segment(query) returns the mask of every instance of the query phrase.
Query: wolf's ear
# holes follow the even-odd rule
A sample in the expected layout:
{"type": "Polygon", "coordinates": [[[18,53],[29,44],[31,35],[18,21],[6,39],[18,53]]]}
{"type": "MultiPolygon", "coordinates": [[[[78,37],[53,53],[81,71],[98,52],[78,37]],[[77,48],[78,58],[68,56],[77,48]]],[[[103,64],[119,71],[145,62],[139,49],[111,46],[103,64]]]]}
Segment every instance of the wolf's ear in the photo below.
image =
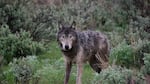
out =
{"type": "Polygon", "coordinates": [[[59,21],[58,24],[58,28],[60,31],[63,27],[62,23],[59,21]]]}
{"type": "Polygon", "coordinates": [[[74,20],[71,25],[71,28],[76,29],[76,22],[74,20]]]}

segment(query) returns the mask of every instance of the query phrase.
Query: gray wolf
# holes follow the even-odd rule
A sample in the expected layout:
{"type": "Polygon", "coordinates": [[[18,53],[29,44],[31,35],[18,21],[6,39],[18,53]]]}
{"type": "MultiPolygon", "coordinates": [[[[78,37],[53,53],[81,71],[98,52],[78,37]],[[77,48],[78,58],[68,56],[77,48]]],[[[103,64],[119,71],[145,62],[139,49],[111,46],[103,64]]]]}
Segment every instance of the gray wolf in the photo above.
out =
{"type": "Polygon", "coordinates": [[[99,32],[93,31],[87,30],[89,31],[83,31],[81,32],[76,30],[76,26],[75,28],[76,23],[74,22],[69,26],[65,26],[61,24],[59,24],[59,29],[57,33],[57,39],[58,45],[59,45],[65,59],[65,64],[66,70],[65,75],[64,84],[68,84],[69,79],[72,65],[74,63],[78,64],[77,65],[77,73],[76,84],[80,84],[82,83],[81,81],[83,69],[83,64],[87,62],[89,62],[90,65],[93,70],[99,73],[100,73],[102,69],[107,68],[108,64],[109,51],[110,51],[109,43],[106,35],[103,34],[99,32]]]}

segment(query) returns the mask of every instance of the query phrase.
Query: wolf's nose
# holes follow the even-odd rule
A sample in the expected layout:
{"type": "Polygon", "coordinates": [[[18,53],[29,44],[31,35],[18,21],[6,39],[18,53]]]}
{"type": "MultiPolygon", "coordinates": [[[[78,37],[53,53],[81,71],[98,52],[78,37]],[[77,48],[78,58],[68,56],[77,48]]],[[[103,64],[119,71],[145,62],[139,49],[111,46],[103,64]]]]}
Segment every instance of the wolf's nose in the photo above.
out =
{"type": "Polygon", "coordinates": [[[65,49],[68,50],[69,48],[69,46],[67,45],[65,45],[65,49]]]}

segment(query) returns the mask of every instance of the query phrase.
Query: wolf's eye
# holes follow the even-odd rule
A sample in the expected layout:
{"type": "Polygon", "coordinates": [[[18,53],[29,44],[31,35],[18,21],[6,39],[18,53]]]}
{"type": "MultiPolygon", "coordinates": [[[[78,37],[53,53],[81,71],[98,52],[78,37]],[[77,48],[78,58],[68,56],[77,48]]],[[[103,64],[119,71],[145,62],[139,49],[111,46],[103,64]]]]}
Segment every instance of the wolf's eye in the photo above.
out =
{"type": "Polygon", "coordinates": [[[65,38],[64,34],[63,36],[62,34],[62,38],[65,38]]]}
{"type": "Polygon", "coordinates": [[[69,38],[72,38],[72,35],[69,35],[69,38]]]}

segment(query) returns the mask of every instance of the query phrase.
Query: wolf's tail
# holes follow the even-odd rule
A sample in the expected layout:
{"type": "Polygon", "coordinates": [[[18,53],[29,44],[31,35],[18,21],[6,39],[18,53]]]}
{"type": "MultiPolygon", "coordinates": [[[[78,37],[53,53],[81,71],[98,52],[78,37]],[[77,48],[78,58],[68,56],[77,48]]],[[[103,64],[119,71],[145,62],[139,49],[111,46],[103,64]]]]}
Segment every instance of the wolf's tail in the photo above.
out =
{"type": "Polygon", "coordinates": [[[101,71],[101,68],[99,67],[100,65],[99,66],[100,63],[98,59],[97,60],[96,56],[92,56],[90,60],[89,61],[90,66],[94,69],[93,70],[97,72],[98,73],[102,72],[101,71]]]}
{"type": "Polygon", "coordinates": [[[99,73],[102,71],[100,70],[107,68],[109,64],[108,59],[108,54],[101,52],[97,53],[94,57],[93,55],[89,62],[91,67],[93,68],[93,70],[99,73]]]}

